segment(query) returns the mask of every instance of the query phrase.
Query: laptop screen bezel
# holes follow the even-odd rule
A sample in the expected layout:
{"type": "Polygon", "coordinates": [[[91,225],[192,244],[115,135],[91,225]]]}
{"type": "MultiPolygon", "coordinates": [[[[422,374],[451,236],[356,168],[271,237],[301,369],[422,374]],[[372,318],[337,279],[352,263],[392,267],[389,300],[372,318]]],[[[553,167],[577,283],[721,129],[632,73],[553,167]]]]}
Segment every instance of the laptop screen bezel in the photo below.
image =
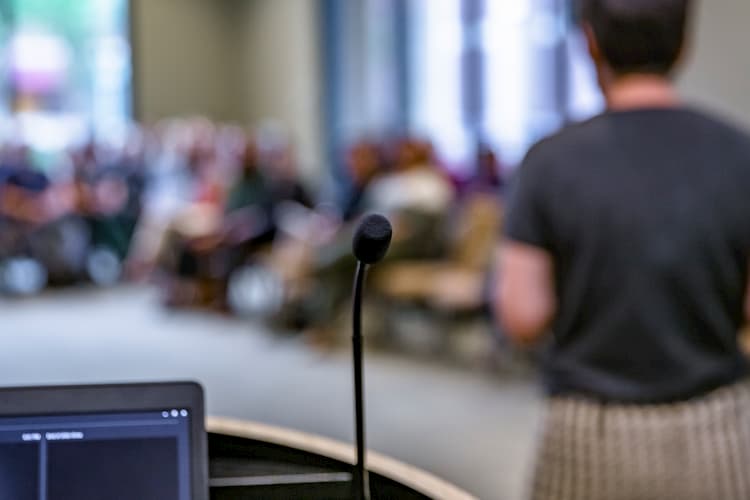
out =
{"type": "Polygon", "coordinates": [[[68,415],[104,413],[120,413],[159,410],[166,408],[185,408],[190,410],[191,500],[206,500],[208,496],[208,460],[206,436],[203,390],[198,382],[178,382],[83,385],[18,387],[0,388],[0,417],[68,415]]]}

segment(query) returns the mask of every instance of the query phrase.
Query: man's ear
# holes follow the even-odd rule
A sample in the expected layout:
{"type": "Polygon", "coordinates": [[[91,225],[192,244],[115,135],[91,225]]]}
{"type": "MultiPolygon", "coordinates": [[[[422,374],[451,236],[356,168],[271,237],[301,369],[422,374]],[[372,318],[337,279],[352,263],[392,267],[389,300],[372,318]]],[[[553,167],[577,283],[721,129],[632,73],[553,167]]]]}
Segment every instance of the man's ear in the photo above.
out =
{"type": "Polygon", "coordinates": [[[590,24],[586,23],[583,26],[583,30],[586,37],[588,51],[592,59],[598,66],[602,61],[602,53],[599,44],[597,40],[593,29],[590,24]]]}
{"type": "Polygon", "coordinates": [[[690,38],[686,37],[680,49],[680,51],[671,72],[672,76],[678,71],[684,67],[692,54],[691,51],[692,47],[690,38]]]}
{"type": "Polygon", "coordinates": [[[584,22],[583,31],[585,35],[589,54],[596,70],[598,84],[602,90],[606,94],[606,88],[612,77],[611,71],[602,51],[593,29],[590,24],[584,22]]]}

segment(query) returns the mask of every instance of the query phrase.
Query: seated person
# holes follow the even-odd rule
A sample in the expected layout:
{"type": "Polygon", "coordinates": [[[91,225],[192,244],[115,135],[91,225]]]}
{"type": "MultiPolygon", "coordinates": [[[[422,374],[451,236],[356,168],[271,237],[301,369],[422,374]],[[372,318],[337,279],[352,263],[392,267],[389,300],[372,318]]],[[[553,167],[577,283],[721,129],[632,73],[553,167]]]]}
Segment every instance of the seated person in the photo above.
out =
{"type": "Polygon", "coordinates": [[[363,213],[365,202],[365,194],[370,183],[385,170],[385,163],[379,146],[375,143],[367,141],[358,141],[349,151],[347,157],[347,172],[349,177],[340,206],[342,220],[351,221],[363,213]]]}
{"type": "Polygon", "coordinates": [[[126,258],[141,210],[141,198],[144,186],[143,151],[136,145],[129,144],[127,148],[107,158],[100,158],[95,154],[86,159],[86,152],[72,155],[76,176],[76,185],[80,200],[78,210],[90,228],[92,248],[105,250],[112,253],[120,262],[126,258]]]}
{"type": "Polygon", "coordinates": [[[216,224],[208,225],[204,231],[190,234],[179,231],[177,227],[170,232],[160,266],[171,278],[170,295],[167,300],[168,305],[187,305],[199,303],[225,309],[226,285],[230,273],[256,249],[272,240],[274,231],[272,220],[272,193],[260,167],[259,155],[254,142],[248,142],[242,154],[240,175],[229,188],[223,203],[223,212],[216,224]]]}
{"type": "Polygon", "coordinates": [[[15,227],[15,247],[6,252],[6,257],[26,257],[34,259],[44,267],[50,282],[67,283],[82,278],[89,241],[89,231],[76,212],[77,197],[75,191],[68,182],[53,182],[49,177],[32,166],[28,149],[21,147],[11,155],[9,172],[3,190],[0,210],[7,221],[15,227]]]}
{"type": "Polygon", "coordinates": [[[262,155],[264,159],[260,162],[271,193],[271,198],[274,204],[285,202],[295,203],[303,207],[312,208],[314,204],[312,197],[301,181],[295,161],[294,150],[290,144],[283,144],[262,155]]]}
{"type": "Polygon", "coordinates": [[[47,188],[48,180],[45,176],[36,174],[28,163],[28,151],[25,147],[16,145],[5,145],[0,152],[0,259],[6,259],[17,256],[25,251],[25,236],[33,225],[40,219],[39,206],[39,194],[47,188]]]}
{"type": "Polygon", "coordinates": [[[479,194],[485,193],[498,196],[501,196],[505,183],[503,177],[503,166],[498,159],[495,152],[486,144],[480,144],[476,157],[474,174],[469,177],[458,182],[459,186],[459,191],[462,197],[469,197],[479,194]]]}

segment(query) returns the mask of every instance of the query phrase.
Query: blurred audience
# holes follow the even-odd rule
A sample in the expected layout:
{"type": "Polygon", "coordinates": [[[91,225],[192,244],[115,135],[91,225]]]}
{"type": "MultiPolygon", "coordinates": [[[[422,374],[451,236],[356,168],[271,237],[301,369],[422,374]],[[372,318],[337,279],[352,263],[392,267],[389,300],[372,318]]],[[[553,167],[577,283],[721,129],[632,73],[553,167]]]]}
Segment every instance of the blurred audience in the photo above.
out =
{"type": "MultiPolygon", "coordinates": [[[[386,215],[393,223],[394,233],[388,262],[409,261],[443,257],[446,252],[447,223],[455,194],[446,174],[437,166],[430,142],[413,139],[403,139],[395,148],[394,162],[390,165],[383,165],[382,160],[385,156],[371,143],[364,141],[355,145],[347,156],[348,171],[351,176],[351,196],[339,207],[341,216],[333,231],[328,231],[328,236],[303,237],[298,239],[299,251],[290,253],[297,263],[295,276],[285,275],[285,288],[290,291],[280,317],[296,329],[304,329],[314,342],[330,343],[336,339],[344,305],[350,293],[351,281],[356,263],[351,254],[351,240],[359,214],[372,211],[386,215]]],[[[269,264],[279,273],[290,267],[290,261],[278,258],[281,253],[269,264]]],[[[313,216],[309,233],[316,232],[319,219],[313,216]]]]}
{"type": "MultiPolygon", "coordinates": [[[[251,131],[232,124],[218,124],[202,118],[163,121],[151,127],[135,128],[122,145],[102,144],[93,139],[69,151],[44,169],[38,166],[27,147],[9,142],[0,149],[0,290],[13,294],[34,294],[47,285],[87,281],[105,286],[123,279],[149,279],[160,285],[165,305],[263,313],[320,338],[329,336],[321,331],[337,323],[349,294],[351,276],[355,263],[350,254],[351,235],[361,214],[372,211],[386,214],[394,225],[394,239],[383,274],[393,284],[413,281],[404,269],[416,269],[419,265],[461,265],[475,273],[485,272],[490,259],[485,242],[492,241],[499,222],[502,170],[491,148],[480,148],[474,176],[455,183],[441,165],[429,140],[406,137],[387,141],[364,139],[351,144],[344,156],[346,167],[337,181],[339,196],[313,195],[301,179],[292,143],[280,132],[251,131]],[[491,200],[478,216],[476,199],[491,200]]],[[[374,291],[392,299],[407,300],[376,277],[374,291]]]]}

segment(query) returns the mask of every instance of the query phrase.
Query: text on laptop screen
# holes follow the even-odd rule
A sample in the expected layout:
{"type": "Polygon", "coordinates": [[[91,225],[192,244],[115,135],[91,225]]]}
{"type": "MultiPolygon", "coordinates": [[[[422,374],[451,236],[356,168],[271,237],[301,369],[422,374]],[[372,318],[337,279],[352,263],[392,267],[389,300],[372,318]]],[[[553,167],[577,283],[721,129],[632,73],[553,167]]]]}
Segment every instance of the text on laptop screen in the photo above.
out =
{"type": "Polygon", "coordinates": [[[190,487],[190,410],[181,408],[168,408],[154,411],[138,412],[25,417],[0,417],[0,499],[29,500],[71,500],[109,498],[148,500],[191,500],[190,487]]]}

